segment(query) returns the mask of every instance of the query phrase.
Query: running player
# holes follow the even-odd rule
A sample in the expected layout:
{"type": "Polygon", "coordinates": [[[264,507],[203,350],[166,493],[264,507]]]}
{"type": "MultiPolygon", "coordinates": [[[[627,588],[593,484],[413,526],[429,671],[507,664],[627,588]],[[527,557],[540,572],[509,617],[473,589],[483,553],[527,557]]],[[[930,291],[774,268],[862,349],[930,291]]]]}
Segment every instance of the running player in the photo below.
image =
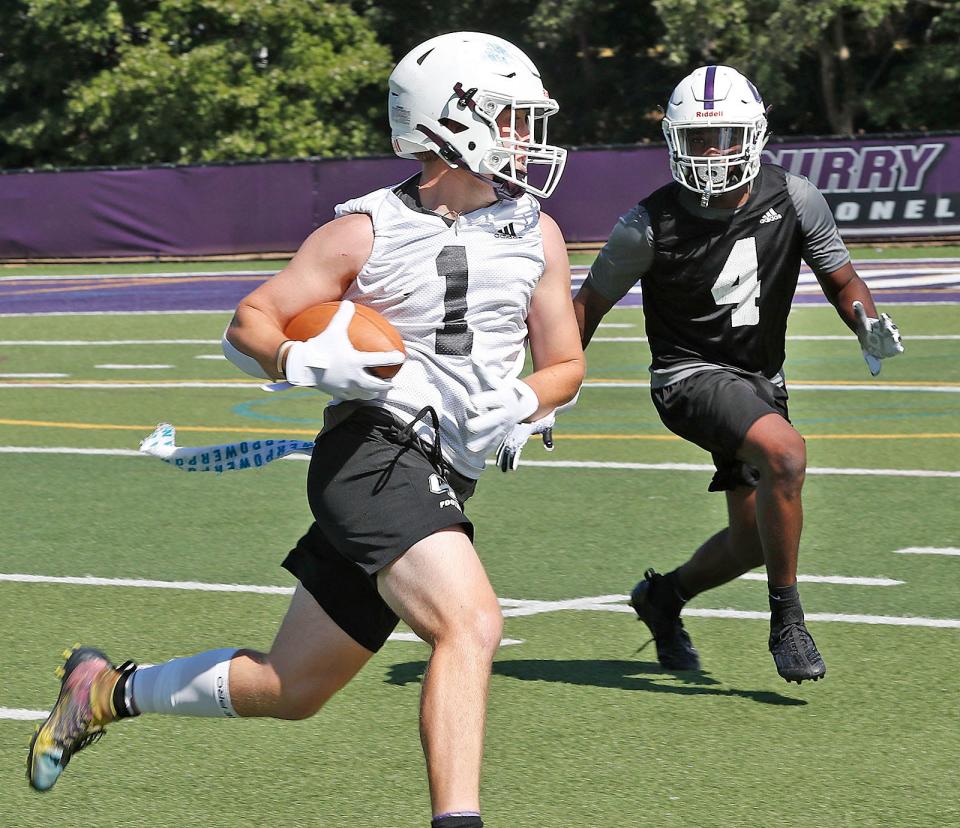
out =
{"type": "Polygon", "coordinates": [[[396,67],[389,81],[389,114],[395,153],[423,162],[419,175],[338,206],[336,219],[312,233],[286,268],[242,301],[228,330],[226,352],[252,372],[323,390],[336,397],[316,442],[306,490],[315,521],[283,563],[300,583],[269,653],[221,648],[156,666],[114,665],[100,651],[82,647],[68,658],[57,704],[30,744],[28,779],[38,791],[51,788],[70,759],[115,719],[149,713],[220,717],[263,716],[296,720],[310,716],[362,669],[402,618],[433,650],[422,688],[421,734],[436,828],[480,828],[479,784],[488,681],[503,627],[499,604],[472,543],[474,528],[462,511],[490,452],[515,423],[538,417],[572,398],[584,375],[584,361],[570,295],[569,267],[563,237],[532,195],[549,196],[562,172],[566,151],[546,143],[546,123],[557,110],[530,59],[508,42],[485,34],[454,32],[416,46],[396,67]],[[407,356],[393,381],[376,378],[365,368],[398,362],[403,355],[358,353],[345,333],[356,301],[377,309],[401,332],[407,356]],[[327,330],[307,342],[284,341],[284,323],[310,305],[345,299],[327,330]],[[520,381],[528,338],[535,370],[520,381]]]}

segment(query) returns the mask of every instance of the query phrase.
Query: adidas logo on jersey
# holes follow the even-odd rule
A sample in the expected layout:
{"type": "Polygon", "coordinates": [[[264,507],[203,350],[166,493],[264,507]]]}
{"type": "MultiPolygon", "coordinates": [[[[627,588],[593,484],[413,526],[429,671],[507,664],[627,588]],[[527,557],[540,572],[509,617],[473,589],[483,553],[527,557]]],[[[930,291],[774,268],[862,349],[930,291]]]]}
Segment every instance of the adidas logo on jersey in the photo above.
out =
{"type": "Polygon", "coordinates": [[[759,222],[761,224],[768,223],[780,220],[783,216],[774,210],[776,209],[770,208],[764,213],[759,222]]]}
{"type": "Polygon", "coordinates": [[[494,238],[511,238],[515,239],[519,237],[514,228],[514,224],[511,222],[506,225],[496,230],[494,234],[494,238]]]}

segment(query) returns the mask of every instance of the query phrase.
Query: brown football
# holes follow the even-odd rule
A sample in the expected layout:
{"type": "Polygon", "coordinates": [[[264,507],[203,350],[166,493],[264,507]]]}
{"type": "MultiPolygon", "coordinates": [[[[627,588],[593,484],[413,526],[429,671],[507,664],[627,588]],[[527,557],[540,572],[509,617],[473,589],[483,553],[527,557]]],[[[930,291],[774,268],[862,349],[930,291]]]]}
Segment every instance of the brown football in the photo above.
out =
{"type": "MultiPolygon", "coordinates": [[[[355,302],[355,311],[347,330],[350,341],[358,351],[379,352],[397,350],[405,354],[405,349],[399,333],[383,315],[368,307],[355,302]]],[[[284,332],[289,339],[304,341],[322,332],[328,325],[340,306],[340,302],[334,301],[311,306],[290,320],[285,327],[284,332]]],[[[386,380],[393,377],[402,367],[398,364],[367,369],[386,380]]]]}

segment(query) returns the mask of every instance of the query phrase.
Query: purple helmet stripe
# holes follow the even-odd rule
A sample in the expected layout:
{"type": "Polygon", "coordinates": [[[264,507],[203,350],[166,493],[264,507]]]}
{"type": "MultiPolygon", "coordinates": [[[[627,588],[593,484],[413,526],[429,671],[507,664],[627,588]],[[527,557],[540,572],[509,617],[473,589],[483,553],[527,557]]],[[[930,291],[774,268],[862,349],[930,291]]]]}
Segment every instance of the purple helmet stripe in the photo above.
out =
{"type": "Polygon", "coordinates": [[[704,109],[710,110],[714,109],[714,86],[717,67],[712,65],[707,67],[705,79],[704,96],[704,109]]]}

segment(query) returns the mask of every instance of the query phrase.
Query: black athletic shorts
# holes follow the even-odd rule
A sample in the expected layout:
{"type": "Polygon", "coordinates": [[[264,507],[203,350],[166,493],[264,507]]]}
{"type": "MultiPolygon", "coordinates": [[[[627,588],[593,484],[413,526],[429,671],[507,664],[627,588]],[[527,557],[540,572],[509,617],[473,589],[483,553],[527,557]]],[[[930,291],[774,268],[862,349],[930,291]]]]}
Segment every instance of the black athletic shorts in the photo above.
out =
{"type": "Polygon", "coordinates": [[[760,473],[754,467],[737,459],[736,455],[750,427],[760,418],[771,413],[777,413],[789,422],[786,389],[758,375],[745,375],[722,369],[704,370],[669,386],[650,390],[654,404],[664,425],[676,434],[710,452],[717,470],[709,486],[709,491],[727,491],[743,485],[756,487],[760,473]]]}
{"type": "Polygon", "coordinates": [[[308,474],[307,495],[315,521],[283,562],[330,616],[351,637],[370,651],[379,651],[399,620],[376,589],[376,574],[419,541],[443,529],[460,524],[472,540],[473,526],[461,509],[477,483],[453,471],[430,446],[383,409],[364,405],[353,412],[346,420],[318,434],[308,474]]]}

